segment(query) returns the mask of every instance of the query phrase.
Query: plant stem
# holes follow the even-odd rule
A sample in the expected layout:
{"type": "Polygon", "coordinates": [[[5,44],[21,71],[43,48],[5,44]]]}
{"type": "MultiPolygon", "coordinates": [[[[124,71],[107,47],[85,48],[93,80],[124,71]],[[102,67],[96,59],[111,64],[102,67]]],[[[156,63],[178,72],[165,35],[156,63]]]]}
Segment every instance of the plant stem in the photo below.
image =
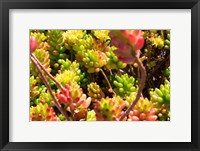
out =
{"type": "Polygon", "coordinates": [[[115,96],[115,94],[114,90],[113,90],[111,85],[106,75],[102,69],[100,69],[100,70],[106,81],[109,87],[109,88],[114,94],[115,96]]]}
{"type": "Polygon", "coordinates": [[[34,59],[40,67],[41,69],[42,67],[42,70],[46,73],[48,77],[54,81],[59,88],[60,86],[60,88],[63,92],[64,89],[62,85],[48,72],[37,58],[34,54],[31,54],[31,57],[35,58],[34,59]]]}
{"type": "Polygon", "coordinates": [[[135,60],[138,65],[139,68],[141,72],[141,78],[139,86],[139,89],[137,93],[136,97],[134,101],[125,112],[119,119],[119,121],[122,121],[129,113],[134,107],[137,103],[138,102],[140,97],[141,97],[142,91],[145,83],[146,77],[146,70],[139,58],[140,57],[135,56],[136,60],[135,60]]]}
{"type": "Polygon", "coordinates": [[[112,75],[112,70],[110,68],[109,70],[111,77],[113,74],[112,75]]]}
{"type": "Polygon", "coordinates": [[[129,64],[129,67],[132,74],[133,77],[134,75],[134,73],[133,68],[131,64],[129,64]]]}
{"type": "Polygon", "coordinates": [[[52,91],[52,89],[48,82],[46,78],[43,74],[41,69],[37,62],[34,58],[35,57],[31,57],[32,62],[33,62],[37,69],[40,75],[42,80],[47,88],[56,106],[59,110],[65,117],[65,118],[68,122],[69,118],[67,114],[57,100],[52,91]]]}

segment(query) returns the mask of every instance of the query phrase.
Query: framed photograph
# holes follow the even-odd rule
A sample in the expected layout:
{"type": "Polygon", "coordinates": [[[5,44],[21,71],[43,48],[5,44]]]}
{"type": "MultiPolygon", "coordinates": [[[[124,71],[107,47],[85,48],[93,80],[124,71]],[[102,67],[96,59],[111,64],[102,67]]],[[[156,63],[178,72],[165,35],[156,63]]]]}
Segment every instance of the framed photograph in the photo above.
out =
{"type": "Polygon", "coordinates": [[[149,1],[141,0],[92,1],[48,0],[0,0],[0,27],[1,32],[0,45],[0,54],[1,60],[0,69],[1,81],[0,102],[1,140],[0,147],[2,151],[11,150],[129,150],[191,150],[196,151],[200,150],[199,109],[200,109],[198,92],[199,82],[199,45],[200,27],[199,18],[200,4],[199,0],[177,0],[173,1],[165,0],[160,1],[154,0],[149,1]]]}

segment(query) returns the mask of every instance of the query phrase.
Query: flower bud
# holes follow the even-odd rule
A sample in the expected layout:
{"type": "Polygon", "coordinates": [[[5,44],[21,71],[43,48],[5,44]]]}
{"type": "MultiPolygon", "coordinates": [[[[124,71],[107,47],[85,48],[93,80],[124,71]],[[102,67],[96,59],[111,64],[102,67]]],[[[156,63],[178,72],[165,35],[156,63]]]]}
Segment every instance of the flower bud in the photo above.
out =
{"type": "Polygon", "coordinates": [[[35,37],[33,35],[30,39],[30,52],[32,53],[36,50],[37,46],[37,41],[35,37]]]}

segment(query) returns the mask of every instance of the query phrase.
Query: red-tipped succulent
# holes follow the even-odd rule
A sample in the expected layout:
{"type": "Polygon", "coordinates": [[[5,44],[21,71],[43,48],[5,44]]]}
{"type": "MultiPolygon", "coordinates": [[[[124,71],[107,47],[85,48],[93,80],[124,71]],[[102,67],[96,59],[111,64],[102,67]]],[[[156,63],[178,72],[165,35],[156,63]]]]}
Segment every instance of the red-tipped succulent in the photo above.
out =
{"type": "Polygon", "coordinates": [[[144,39],[142,35],[142,31],[140,30],[122,30],[118,31],[112,31],[110,34],[111,39],[111,44],[118,48],[114,52],[118,57],[119,60],[123,62],[128,64],[133,63],[134,63],[135,60],[134,53],[139,57],[140,55],[140,49],[143,47],[144,43],[144,39]]]}
{"type": "Polygon", "coordinates": [[[124,113],[123,109],[126,107],[126,102],[122,99],[119,97],[115,97],[111,98],[107,97],[106,98],[102,98],[100,101],[98,100],[97,99],[94,107],[94,110],[96,114],[96,120],[101,121],[115,121],[119,119],[124,113]]]}
{"type": "Polygon", "coordinates": [[[128,121],[156,121],[158,117],[157,118],[156,112],[156,108],[155,108],[153,103],[146,98],[145,99],[141,98],[140,99],[139,101],[130,112],[128,116],[128,121]]]}
{"type": "Polygon", "coordinates": [[[56,114],[53,107],[49,107],[48,104],[44,104],[44,105],[41,103],[38,104],[38,105],[34,107],[35,106],[31,106],[30,109],[30,120],[33,121],[59,121],[59,119],[56,114]]]}
{"type": "Polygon", "coordinates": [[[71,86],[68,84],[66,84],[63,91],[58,91],[56,94],[57,97],[59,102],[68,106],[69,106],[71,111],[73,111],[77,109],[86,108],[90,105],[91,101],[91,98],[90,97],[86,98],[86,96],[83,92],[81,88],[77,85],[71,86]]]}

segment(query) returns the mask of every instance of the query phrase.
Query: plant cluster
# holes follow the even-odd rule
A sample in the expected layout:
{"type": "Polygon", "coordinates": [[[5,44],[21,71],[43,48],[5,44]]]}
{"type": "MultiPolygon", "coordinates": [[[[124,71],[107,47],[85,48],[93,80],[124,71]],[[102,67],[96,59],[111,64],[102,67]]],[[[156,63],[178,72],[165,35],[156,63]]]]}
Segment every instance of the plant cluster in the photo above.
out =
{"type": "Polygon", "coordinates": [[[33,121],[122,121],[170,121],[170,30],[31,30],[30,35],[30,120],[33,121]]]}

